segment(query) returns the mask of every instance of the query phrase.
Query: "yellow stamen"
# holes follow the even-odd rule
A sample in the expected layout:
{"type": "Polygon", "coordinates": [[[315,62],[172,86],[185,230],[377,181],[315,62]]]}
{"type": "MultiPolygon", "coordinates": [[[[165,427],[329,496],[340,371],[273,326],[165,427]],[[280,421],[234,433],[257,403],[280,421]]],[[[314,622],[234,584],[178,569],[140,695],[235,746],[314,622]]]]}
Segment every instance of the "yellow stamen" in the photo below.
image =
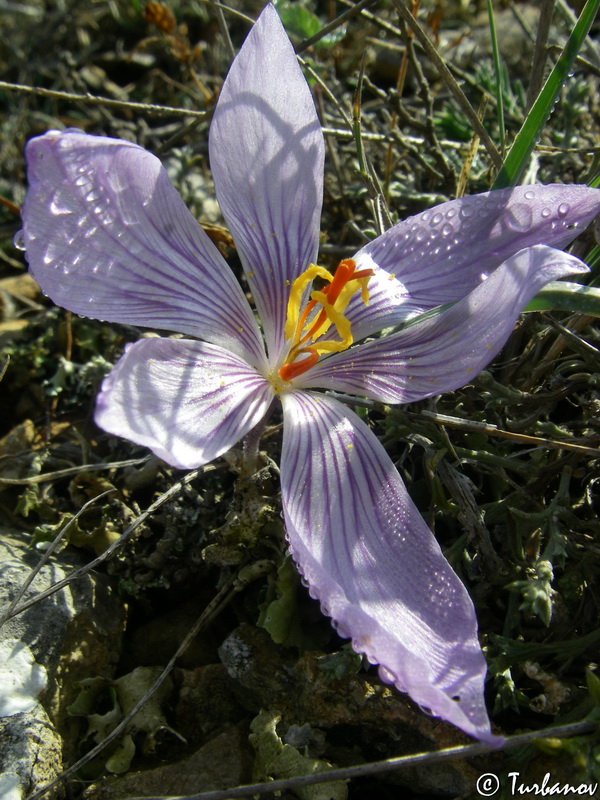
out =
{"type": "Polygon", "coordinates": [[[292,343],[284,364],[279,369],[279,376],[287,383],[302,374],[316,364],[321,354],[346,350],[353,342],[350,322],[344,313],[352,297],[359,291],[365,305],[369,301],[368,282],[373,273],[371,269],[357,271],[354,259],[343,259],[333,274],[318,265],[312,264],[293,282],[288,303],[285,331],[286,338],[292,343]],[[329,283],[321,290],[310,291],[310,298],[301,311],[301,305],[307,288],[318,276],[329,283]],[[340,339],[322,339],[333,323],[340,339]]]}
{"type": "Polygon", "coordinates": [[[285,335],[287,339],[293,339],[296,335],[299,320],[301,303],[306,287],[310,283],[318,276],[330,282],[334,279],[329,271],[316,265],[312,264],[293,282],[288,303],[287,316],[285,328],[285,335]]]}

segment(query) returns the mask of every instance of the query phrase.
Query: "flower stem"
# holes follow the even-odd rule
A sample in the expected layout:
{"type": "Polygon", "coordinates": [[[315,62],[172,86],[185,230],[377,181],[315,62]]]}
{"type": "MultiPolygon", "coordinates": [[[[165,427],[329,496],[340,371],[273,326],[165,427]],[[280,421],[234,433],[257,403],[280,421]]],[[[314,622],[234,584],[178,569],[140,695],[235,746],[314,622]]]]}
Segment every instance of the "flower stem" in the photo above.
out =
{"type": "Polygon", "coordinates": [[[241,474],[249,476],[255,473],[258,467],[258,462],[260,439],[269,418],[272,412],[275,400],[272,402],[266,413],[259,423],[252,429],[248,432],[243,441],[243,457],[241,474]]]}

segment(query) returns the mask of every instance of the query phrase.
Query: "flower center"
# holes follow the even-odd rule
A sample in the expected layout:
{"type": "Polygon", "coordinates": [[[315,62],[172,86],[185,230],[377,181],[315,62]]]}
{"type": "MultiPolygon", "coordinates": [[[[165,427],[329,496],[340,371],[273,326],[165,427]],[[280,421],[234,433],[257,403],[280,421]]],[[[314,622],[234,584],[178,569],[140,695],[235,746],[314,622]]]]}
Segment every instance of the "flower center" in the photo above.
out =
{"type": "Polygon", "coordinates": [[[340,262],[333,275],[327,270],[313,263],[293,282],[288,303],[285,331],[286,339],[292,343],[286,359],[279,369],[279,376],[286,382],[293,380],[316,364],[321,354],[346,350],[353,342],[351,324],[344,313],[353,295],[360,291],[363,302],[367,305],[369,298],[367,283],[374,272],[370,269],[356,270],[355,259],[345,259],[340,262]],[[328,283],[320,290],[312,289],[308,302],[301,308],[306,288],[318,277],[328,283]],[[340,339],[323,338],[333,323],[340,339]]]}

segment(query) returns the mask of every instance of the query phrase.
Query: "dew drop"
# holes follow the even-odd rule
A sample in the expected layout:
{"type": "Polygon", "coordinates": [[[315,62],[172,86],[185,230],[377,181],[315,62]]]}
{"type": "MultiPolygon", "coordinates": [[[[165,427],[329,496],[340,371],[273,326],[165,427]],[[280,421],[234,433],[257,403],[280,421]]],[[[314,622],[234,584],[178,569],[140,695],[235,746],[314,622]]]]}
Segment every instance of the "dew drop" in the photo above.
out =
{"type": "Polygon", "coordinates": [[[474,209],[470,206],[466,205],[460,208],[460,215],[463,219],[467,219],[473,216],[474,212],[474,209]]]}
{"type": "Polygon", "coordinates": [[[450,208],[446,213],[446,217],[447,219],[451,219],[455,216],[456,212],[455,209],[450,208]]]}
{"type": "Polygon", "coordinates": [[[524,193],[524,197],[525,199],[530,201],[534,199],[535,196],[533,191],[529,190],[524,193]]]}
{"type": "Polygon", "coordinates": [[[102,196],[100,192],[95,189],[91,189],[85,197],[86,201],[90,203],[95,203],[100,200],[102,196]]]}
{"type": "Polygon", "coordinates": [[[22,251],[26,250],[24,235],[24,232],[21,228],[15,235],[13,239],[13,244],[15,248],[22,251]]]}
{"type": "Polygon", "coordinates": [[[449,223],[445,223],[442,227],[441,231],[442,235],[446,237],[451,235],[454,231],[454,229],[453,225],[449,223]]]}
{"type": "Polygon", "coordinates": [[[533,211],[531,207],[523,204],[517,204],[505,214],[505,217],[507,226],[513,230],[520,232],[524,232],[530,230],[533,218],[533,211]]]}
{"type": "Polygon", "coordinates": [[[443,217],[442,213],[436,212],[438,213],[435,213],[431,220],[431,224],[435,226],[436,225],[437,225],[442,221],[443,217]]]}
{"type": "Polygon", "coordinates": [[[50,213],[56,216],[72,214],[72,212],[65,201],[65,196],[61,193],[56,193],[52,199],[50,205],[50,213]]]}
{"type": "Polygon", "coordinates": [[[560,203],[557,210],[559,217],[563,217],[567,215],[570,209],[569,205],[566,203],[560,203]]]}
{"type": "Polygon", "coordinates": [[[543,208],[541,212],[541,214],[542,218],[547,219],[551,214],[552,213],[550,209],[548,208],[543,208]]]}

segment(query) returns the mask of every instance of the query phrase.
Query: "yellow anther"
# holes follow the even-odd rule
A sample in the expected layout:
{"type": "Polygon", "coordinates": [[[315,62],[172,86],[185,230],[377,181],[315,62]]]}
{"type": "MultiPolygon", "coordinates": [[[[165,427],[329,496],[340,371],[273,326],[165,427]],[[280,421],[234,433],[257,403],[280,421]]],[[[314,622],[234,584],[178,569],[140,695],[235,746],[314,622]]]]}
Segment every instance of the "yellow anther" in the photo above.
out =
{"type": "Polygon", "coordinates": [[[330,282],[334,279],[329,271],[312,263],[299,277],[295,279],[292,285],[288,302],[286,325],[285,326],[285,335],[287,339],[292,339],[298,334],[297,327],[299,322],[300,312],[300,308],[306,287],[318,276],[330,282]]]}
{"type": "Polygon", "coordinates": [[[293,282],[288,303],[285,334],[291,346],[284,364],[279,369],[279,376],[287,383],[313,367],[321,354],[346,350],[353,342],[350,322],[344,313],[352,297],[359,291],[365,305],[369,301],[368,282],[373,273],[371,269],[357,271],[355,260],[346,258],[338,265],[335,274],[313,263],[293,282]],[[321,290],[313,290],[303,309],[302,305],[308,286],[318,277],[329,283],[321,290]],[[335,326],[339,339],[322,339],[331,326],[335,326]]]}

